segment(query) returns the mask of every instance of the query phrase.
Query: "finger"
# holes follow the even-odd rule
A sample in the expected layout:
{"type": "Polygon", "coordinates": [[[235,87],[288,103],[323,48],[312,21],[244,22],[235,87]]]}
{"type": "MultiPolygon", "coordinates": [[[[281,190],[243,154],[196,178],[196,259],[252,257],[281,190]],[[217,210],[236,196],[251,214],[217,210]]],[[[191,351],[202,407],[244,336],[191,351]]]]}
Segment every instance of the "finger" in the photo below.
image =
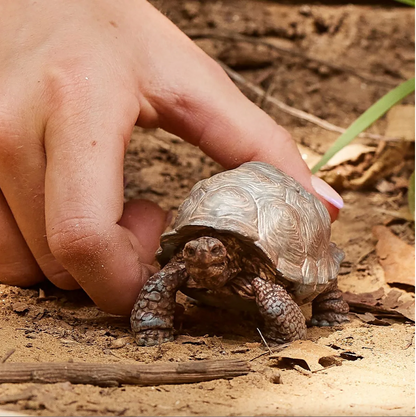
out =
{"type": "Polygon", "coordinates": [[[159,65],[152,59],[152,66],[143,70],[152,77],[145,83],[153,89],[143,92],[149,106],[142,105],[142,110],[138,123],[143,126],[155,125],[155,117],[159,126],[181,137],[197,146],[226,168],[233,168],[244,162],[255,160],[267,162],[281,169],[296,179],[309,191],[316,195],[326,206],[334,219],[338,209],[342,206],[342,198],[334,191],[328,196],[328,187],[320,186],[317,191],[312,184],[312,174],[301,157],[296,145],[287,131],[277,124],[264,112],[245,97],[231,81],[219,65],[199,49],[177,28],[154,10],[154,16],[146,30],[150,39],[158,39],[157,49],[159,55],[165,58],[159,65]],[[165,62],[169,62],[169,71],[166,71],[165,62]]]}
{"type": "MultiPolygon", "coordinates": [[[[149,267],[141,263],[138,249],[147,244],[139,241],[135,234],[119,224],[123,210],[123,163],[125,151],[139,110],[137,100],[110,80],[93,78],[96,72],[90,71],[80,78],[87,79],[85,85],[77,83],[75,88],[61,92],[66,100],[59,100],[47,122],[45,134],[45,145],[48,161],[45,183],[46,225],[48,241],[53,254],[72,275],[98,306],[109,312],[117,314],[129,314],[139,291],[151,273],[149,267]],[[109,102],[108,95],[113,98],[109,102]]],[[[146,226],[148,239],[152,242],[160,236],[160,223],[165,222],[165,214],[153,212],[152,216],[162,218],[146,226]]],[[[131,224],[125,219],[125,224],[131,224]]]]}
{"type": "Polygon", "coordinates": [[[37,264],[24,239],[19,229],[4,197],[0,190],[0,283],[11,285],[24,286],[30,286],[42,281],[45,277],[37,264]]]}
{"type": "Polygon", "coordinates": [[[171,219],[171,212],[166,213],[156,204],[147,200],[131,200],[124,205],[123,215],[118,224],[128,229],[136,236],[139,246],[135,249],[138,254],[141,261],[146,264],[153,264],[155,260],[155,253],[159,246],[160,236],[169,224],[171,219]]]}
{"type": "Polygon", "coordinates": [[[313,176],[300,154],[295,142],[287,131],[273,121],[268,115],[247,99],[228,80],[218,75],[210,84],[211,88],[205,90],[202,86],[210,85],[205,80],[194,85],[193,96],[185,93],[184,97],[189,97],[189,101],[170,107],[176,110],[168,112],[163,104],[158,112],[162,113],[161,126],[194,144],[226,168],[233,168],[247,161],[262,161],[272,164],[297,180],[310,192],[314,194],[322,201],[328,210],[333,220],[337,218],[338,210],[342,205],[342,199],[331,187],[318,178],[313,176]]]}
{"type": "Polygon", "coordinates": [[[31,140],[27,138],[36,137],[34,131],[27,131],[16,128],[12,131],[2,131],[0,136],[2,147],[0,154],[0,185],[15,223],[31,253],[45,276],[61,289],[75,289],[80,287],[76,282],[53,256],[50,252],[46,238],[44,207],[44,181],[45,159],[43,150],[35,139],[31,140]],[[20,143],[25,143],[24,147],[20,143]]]}

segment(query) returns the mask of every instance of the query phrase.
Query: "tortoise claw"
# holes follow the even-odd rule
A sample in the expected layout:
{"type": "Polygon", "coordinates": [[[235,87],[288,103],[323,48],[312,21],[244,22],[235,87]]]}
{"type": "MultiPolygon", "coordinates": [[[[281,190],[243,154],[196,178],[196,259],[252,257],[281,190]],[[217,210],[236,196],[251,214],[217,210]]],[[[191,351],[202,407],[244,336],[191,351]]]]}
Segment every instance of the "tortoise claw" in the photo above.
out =
{"type": "Polygon", "coordinates": [[[327,314],[326,316],[330,316],[325,318],[318,315],[315,316],[311,318],[310,323],[313,326],[323,327],[327,327],[338,326],[350,321],[347,315],[348,314],[334,313],[329,314],[331,315],[327,314]]]}
{"type": "Polygon", "coordinates": [[[143,330],[136,334],[136,341],[139,346],[152,346],[159,345],[164,343],[173,341],[174,339],[173,335],[173,331],[169,329],[149,329],[147,330],[143,330]]]}

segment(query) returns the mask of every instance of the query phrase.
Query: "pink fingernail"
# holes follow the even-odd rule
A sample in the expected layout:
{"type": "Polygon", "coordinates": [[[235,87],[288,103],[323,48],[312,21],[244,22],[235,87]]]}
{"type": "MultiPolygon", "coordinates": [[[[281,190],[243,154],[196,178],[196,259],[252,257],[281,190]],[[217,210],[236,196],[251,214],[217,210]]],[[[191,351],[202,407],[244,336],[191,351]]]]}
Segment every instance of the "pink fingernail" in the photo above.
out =
{"type": "Polygon", "coordinates": [[[326,200],[333,205],[339,209],[343,208],[344,204],[342,197],[328,184],[324,180],[314,175],[311,178],[311,183],[316,192],[326,200]]]}

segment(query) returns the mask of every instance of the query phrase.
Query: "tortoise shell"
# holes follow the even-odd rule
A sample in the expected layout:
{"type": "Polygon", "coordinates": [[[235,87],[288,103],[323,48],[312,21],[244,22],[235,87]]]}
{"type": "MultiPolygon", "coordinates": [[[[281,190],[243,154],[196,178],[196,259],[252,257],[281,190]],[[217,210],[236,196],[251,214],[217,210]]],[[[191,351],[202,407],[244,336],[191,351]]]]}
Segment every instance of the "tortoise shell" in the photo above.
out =
{"type": "Polygon", "coordinates": [[[258,162],[248,162],[235,169],[222,172],[199,182],[193,187],[188,197],[181,205],[172,231],[162,235],[160,248],[157,253],[158,260],[163,267],[183,246],[186,242],[209,231],[212,236],[223,233],[231,234],[248,244],[265,255],[265,261],[270,263],[282,285],[289,288],[292,295],[298,303],[309,301],[321,292],[337,277],[340,264],[344,257],[343,251],[330,241],[331,225],[329,213],[322,203],[313,195],[306,191],[296,180],[269,164],[258,162]]]}

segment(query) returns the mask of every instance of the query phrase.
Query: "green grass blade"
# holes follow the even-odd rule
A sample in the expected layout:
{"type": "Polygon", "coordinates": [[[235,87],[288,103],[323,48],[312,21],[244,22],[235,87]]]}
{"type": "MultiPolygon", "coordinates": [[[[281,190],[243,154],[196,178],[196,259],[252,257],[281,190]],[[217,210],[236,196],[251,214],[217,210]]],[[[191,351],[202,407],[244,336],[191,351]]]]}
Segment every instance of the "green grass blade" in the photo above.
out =
{"type": "Polygon", "coordinates": [[[414,170],[409,180],[408,193],[408,202],[409,210],[412,215],[413,219],[415,219],[415,172],[414,170]]]}
{"type": "Polygon", "coordinates": [[[415,0],[395,0],[398,2],[411,6],[415,7],[415,0]]]}
{"type": "Polygon", "coordinates": [[[331,159],[336,153],[350,143],[355,137],[366,129],[390,109],[390,108],[415,90],[415,78],[413,78],[401,84],[389,92],[368,109],[350,125],[348,129],[339,137],[316,165],[312,169],[312,173],[315,173],[331,159]]]}

